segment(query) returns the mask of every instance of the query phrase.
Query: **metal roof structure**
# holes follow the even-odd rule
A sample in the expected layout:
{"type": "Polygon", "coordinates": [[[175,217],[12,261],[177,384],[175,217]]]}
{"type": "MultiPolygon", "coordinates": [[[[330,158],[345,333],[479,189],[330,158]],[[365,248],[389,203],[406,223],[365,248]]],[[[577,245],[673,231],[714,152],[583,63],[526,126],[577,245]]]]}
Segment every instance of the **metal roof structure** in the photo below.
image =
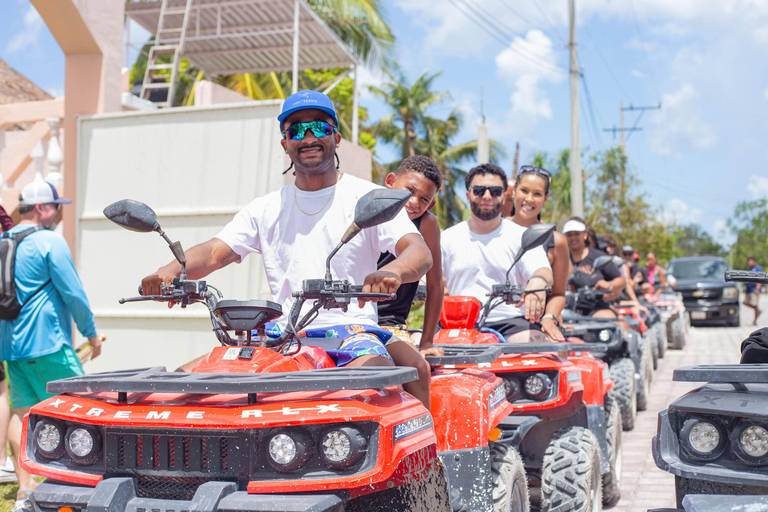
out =
{"type": "MultiPolygon", "coordinates": [[[[333,67],[354,67],[359,63],[348,47],[331,30],[303,0],[192,0],[182,56],[195,67],[209,74],[230,74],[256,72],[289,71],[294,70],[294,34],[298,31],[298,69],[315,69],[333,67]]],[[[162,0],[135,0],[125,6],[126,15],[152,33],[157,34],[162,0]]],[[[177,35],[181,30],[187,0],[168,0],[164,34],[175,30],[177,35]]],[[[179,39],[164,36],[155,43],[172,43],[179,39]]]]}

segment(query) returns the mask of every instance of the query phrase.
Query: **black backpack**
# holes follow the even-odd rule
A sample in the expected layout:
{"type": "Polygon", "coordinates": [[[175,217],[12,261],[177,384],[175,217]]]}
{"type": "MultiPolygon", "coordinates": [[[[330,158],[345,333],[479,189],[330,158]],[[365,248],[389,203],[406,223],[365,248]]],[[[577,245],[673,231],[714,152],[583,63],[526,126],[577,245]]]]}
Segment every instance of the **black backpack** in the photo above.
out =
{"type": "Polygon", "coordinates": [[[17,299],[15,279],[15,264],[16,250],[19,244],[29,235],[45,228],[41,226],[38,226],[16,233],[5,232],[0,235],[0,319],[5,320],[13,320],[17,318],[23,306],[47,285],[50,280],[45,283],[32,294],[29,297],[24,304],[20,304],[17,299]]]}

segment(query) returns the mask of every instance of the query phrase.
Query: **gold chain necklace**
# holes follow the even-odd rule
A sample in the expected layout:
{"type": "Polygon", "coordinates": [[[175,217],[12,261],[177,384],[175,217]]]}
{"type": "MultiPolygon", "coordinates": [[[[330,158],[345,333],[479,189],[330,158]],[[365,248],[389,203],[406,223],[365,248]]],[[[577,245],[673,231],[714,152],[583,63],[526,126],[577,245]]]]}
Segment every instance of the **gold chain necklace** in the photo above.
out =
{"type": "Polygon", "coordinates": [[[318,214],[325,209],[325,208],[333,198],[335,195],[335,189],[337,184],[341,176],[340,172],[336,182],[333,186],[333,189],[332,193],[320,209],[313,213],[305,212],[300,206],[297,199],[296,192],[297,188],[294,181],[294,197],[295,203],[300,212],[304,214],[309,216],[313,216],[318,214]]]}

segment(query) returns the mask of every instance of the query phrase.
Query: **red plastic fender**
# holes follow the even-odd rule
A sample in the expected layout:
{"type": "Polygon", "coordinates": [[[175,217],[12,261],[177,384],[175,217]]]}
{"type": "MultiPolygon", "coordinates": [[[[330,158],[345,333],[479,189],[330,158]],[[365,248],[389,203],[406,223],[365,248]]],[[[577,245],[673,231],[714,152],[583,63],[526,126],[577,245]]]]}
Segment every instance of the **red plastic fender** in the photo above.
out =
{"type": "Polygon", "coordinates": [[[432,374],[431,401],[431,412],[433,417],[438,452],[482,447],[488,445],[488,432],[512,412],[512,405],[504,399],[489,412],[491,392],[498,386],[504,384],[500,378],[491,373],[469,368],[463,369],[435,369],[432,374]]]}
{"type": "Polygon", "coordinates": [[[481,332],[472,329],[462,328],[453,328],[451,329],[442,329],[436,333],[433,339],[434,344],[499,344],[499,339],[493,333],[481,332]]]}
{"type": "Polygon", "coordinates": [[[445,296],[443,300],[443,305],[440,316],[440,321],[443,326],[448,329],[463,328],[470,329],[474,327],[478,319],[482,304],[477,298],[468,296],[445,296]]]}
{"type": "Polygon", "coordinates": [[[614,386],[612,381],[604,381],[603,376],[603,369],[606,365],[604,362],[589,355],[582,356],[572,356],[568,358],[571,363],[578,367],[581,372],[581,378],[584,389],[583,399],[586,405],[602,405],[604,401],[604,395],[614,386]]]}

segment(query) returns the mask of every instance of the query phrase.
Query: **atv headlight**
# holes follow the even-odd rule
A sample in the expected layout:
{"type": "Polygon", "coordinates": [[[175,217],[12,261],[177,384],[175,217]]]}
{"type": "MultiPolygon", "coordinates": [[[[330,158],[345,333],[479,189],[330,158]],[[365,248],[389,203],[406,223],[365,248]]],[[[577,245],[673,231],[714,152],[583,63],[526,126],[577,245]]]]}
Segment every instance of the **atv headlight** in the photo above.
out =
{"type": "Polygon", "coordinates": [[[738,297],[738,288],[734,287],[727,287],[722,290],[724,291],[723,292],[722,297],[725,299],[737,299],[738,297]]]}
{"type": "Polygon", "coordinates": [[[79,425],[73,425],[68,428],[66,436],[66,450],[70,457],[77,462],[85,465],[94,463],[98,459],[101,454],[101,436],[99,430],[91,426],[79,425]]]}
{"type": "Polygon", "coordinates": [[[546,375],[542,373],[537,373],[530,376],[525,380],[525,386],[524,384],[525,392],[529,398],[536,400],[544,398],[550,391],[552,383],[550,378],[546,375]]]}
{"type": "Polygon", "coordinates": [[[611,331],[608,329],[603,329],[599,332],[598,337],[601,342],[608,342],[611,338],[611,331]]]}
{"type": "Polygon", "coordinates": [[[289,433],[279,432],[268,438],[267,445],[268,461],[271,466],[279,471],[292,471],[301,467],[311,458],[314,448],[311,437],[303,431],[299,430],[294,430],[289,433]]]}
{"type": "Polygon", "coordinates": [[[342,469],[354,465],[364,456],[367,442],[362,433],[355,428],[349,427],[344,427],[327,431],[321,438],[320,445],[320,454],[326,465],[334,469],[342,469]]]}
{"type": "Polygon", "coordinates": [[[680,436],[681,446],[686,454],[692,458],[704,461],[710,461],[715,459],[721,455],[725,447],[725,437],[723,428],[716,421],[698,417],[694,417],[685,421],[681,430],[680,436]]]}
{"type": "Polygon", "coordinates": [[[62,422],[45,418],[39,421],[36,425],[33,433],[33,437],[38,453],[44,457],[51,459],[58,459],[65,453],[65,449],[63,441],[65,430],[62,422]]]}
{"type": "Polygon", "coordinates": [[[520,397],[522,391],[519,379],[516,377],[511,375],[502,377],[504,382],[504,386],[507,400],[512,403],[520,397]]]}
{"type": "Polygon", "coordinates": [[[759,465],[768,464],[768,431],[765,427],[749,422],[744,421],[738,424],[732,433],[731,438],[731,443],[732,449],[739,459],[751,465],[759,465]]]}

